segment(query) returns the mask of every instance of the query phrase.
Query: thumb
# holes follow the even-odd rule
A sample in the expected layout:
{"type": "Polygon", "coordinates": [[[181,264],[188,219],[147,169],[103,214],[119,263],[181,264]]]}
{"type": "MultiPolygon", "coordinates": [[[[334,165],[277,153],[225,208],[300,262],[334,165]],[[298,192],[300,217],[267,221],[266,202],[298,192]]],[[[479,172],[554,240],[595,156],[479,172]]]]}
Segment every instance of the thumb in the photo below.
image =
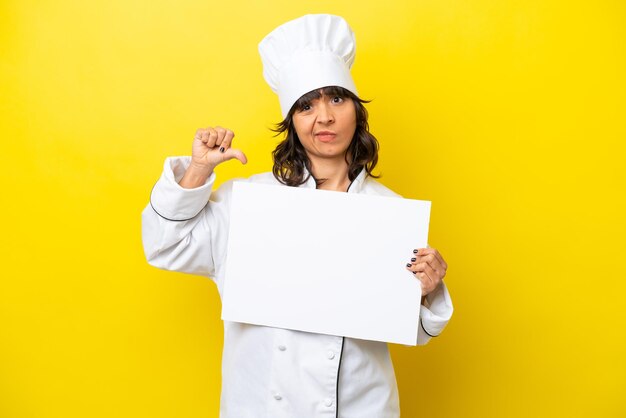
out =
{"type": "Polygon", "coordinates": [[[224,161],[229,161],[227,160],[235,159],[239,160],[242,164],[246,164],[247,162],[247,158],[243,152],[241,150],[229,148],[230,149],[225,150],[224,155],[223,153],[224,159],[224,161]]]}

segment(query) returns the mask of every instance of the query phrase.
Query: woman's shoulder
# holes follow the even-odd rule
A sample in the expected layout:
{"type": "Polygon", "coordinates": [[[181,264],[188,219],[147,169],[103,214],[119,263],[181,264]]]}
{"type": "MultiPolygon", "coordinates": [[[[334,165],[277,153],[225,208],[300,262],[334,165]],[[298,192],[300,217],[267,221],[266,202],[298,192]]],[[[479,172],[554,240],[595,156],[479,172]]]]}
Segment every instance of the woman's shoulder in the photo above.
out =
{"type": "Polygon", "coordinates": [[[262,172],[264,173],[259,173],[251,176],[246,180],[252,183],[269,184],[280,184],[273,174],[272,172],[262,172]]]}
{"type": "Polygon", "coordinates": [[[364,179],[362,189],[361,188],[362,193],[374,195],[384,196],[391,197],[396,197],[401,198],[402,196],[392,190],[373,178],[368,176],[364,179]]]}
{"type": "Polygon", "coordinates": [[[280,184],[276,179],[271,172],[265,172],[259,173],[246,178],[246,177],[233,178],[225,181],[219,188],[222,192],[230,193],[232,187],[235,182],[245,182],[263,184],[269,184],[273,185],[280,184]]]}

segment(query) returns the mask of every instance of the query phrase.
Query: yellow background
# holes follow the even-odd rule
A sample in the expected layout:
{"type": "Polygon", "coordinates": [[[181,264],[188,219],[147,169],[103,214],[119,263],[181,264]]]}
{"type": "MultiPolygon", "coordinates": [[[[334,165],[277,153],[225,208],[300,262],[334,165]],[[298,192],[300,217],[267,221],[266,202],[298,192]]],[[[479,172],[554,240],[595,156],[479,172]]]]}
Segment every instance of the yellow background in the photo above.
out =
{"type": "Polygon", "coordinates": [[[256,44],[278,24],[310,12],[343,14],[357,34],[358,51],[353,74],[362,96],[368,99],[372,132],[381,140],[380,181],[406,197],[433,200],[430,244],[440,250],[450,266],[447,278],[456,312],[444,334],[424,348],[392,346],[404,417],[626,417],[625,256],[626,10],[623,1],[511,0],[295,1],[27,1],[5,0],[0,4],[1,148],[0,417],[216,417],[218,412],[222,334],[219,297],[213,283],[203,278],[156,270],[145,263],[140,238],[140,213],[168,155],[188,155],[195,128],[220,124],[236,131],[236,143],[250,158],[247,167],[233,161],[218,169],[220,180],[270,170],[270,152],[278,141],[268,130],[280,117],[277,99],[264,82],[256,44]]]}

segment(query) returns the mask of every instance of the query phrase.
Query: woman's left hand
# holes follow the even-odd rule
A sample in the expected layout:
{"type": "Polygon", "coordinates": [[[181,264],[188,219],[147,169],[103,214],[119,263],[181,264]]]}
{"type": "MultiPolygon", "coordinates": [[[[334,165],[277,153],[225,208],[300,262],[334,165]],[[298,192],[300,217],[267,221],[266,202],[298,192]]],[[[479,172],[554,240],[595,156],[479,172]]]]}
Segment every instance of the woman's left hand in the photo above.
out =
{"type": "Polygon", "coordinates": [[[433,248],[420,248],[413,251],[413,256],[405,267],[410,271],[420,280],[422,289],[422,296],[425,296],[441,286],[442,280],[446,274],[447,264],[437,250],[433,248]]]}

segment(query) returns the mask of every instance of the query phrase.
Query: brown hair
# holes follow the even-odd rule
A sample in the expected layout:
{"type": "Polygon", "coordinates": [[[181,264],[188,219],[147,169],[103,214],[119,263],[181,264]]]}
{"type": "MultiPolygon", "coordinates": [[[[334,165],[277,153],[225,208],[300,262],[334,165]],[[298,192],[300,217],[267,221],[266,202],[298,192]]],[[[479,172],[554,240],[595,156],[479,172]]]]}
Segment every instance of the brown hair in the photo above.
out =
{"type": "MultiPolygon", "coordinates": [[[[356,112],[356,129],[352,140],[346,152],[345,159],[349,166],[348,174],[350,181],[354,180],[364,168],[370,177],[379,178],[371,172],[377,164],[379,145],[377,139],[369,132],[368,113],[363,104],[370,102],[361,99],[346,89],[336,86],[328,86],[305,94],[299,98],[291,108],[283,122],[278,123],[273,131],[279,134],[286,132],[286,138],[280,142],[272,153],[274,162],[272,173],[278,181],[289,186],[298,186],[304,184],[311,175],[310,161],[295,131],[292,119],[295,112],[314,100],[322,97],[322,95],[352,99],[356,112]],[[348,155],[352,156],[352,161],[348,161],[348,155]],[[309,174],[305,177],[305,168],[309,174]]],[[[318,187],[325,179],[315,179],[318,187]]]]}

